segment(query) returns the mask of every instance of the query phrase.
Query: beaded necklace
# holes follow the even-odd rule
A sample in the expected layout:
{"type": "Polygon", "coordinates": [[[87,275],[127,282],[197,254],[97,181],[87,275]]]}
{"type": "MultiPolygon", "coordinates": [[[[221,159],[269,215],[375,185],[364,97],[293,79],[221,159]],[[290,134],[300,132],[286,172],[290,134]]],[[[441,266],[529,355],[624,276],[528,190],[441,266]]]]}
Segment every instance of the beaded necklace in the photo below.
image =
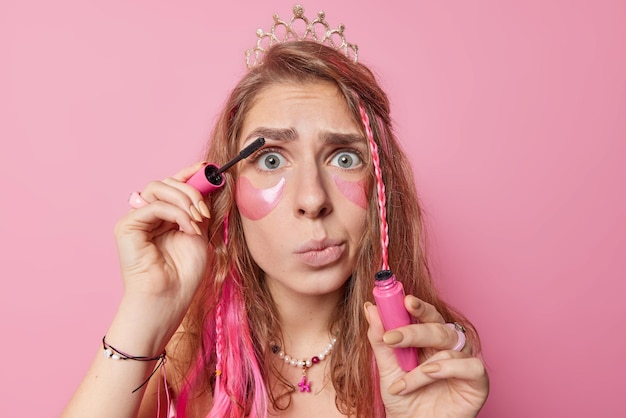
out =
{"type": "Polygon", "coordinates": [[[302,378],[298,385],[300,389],[300,392],[310,392],[311,381],[307,381],[307,370],[316,364],[324,360],[328,356],[329,356],[338,338],[333,337],[325,350],[317,355],[312,357],[309,359],[297,359],[287,354],[273,341],[270,343],[270,347],[273,353],[278,355],[285,363],[297,367],[302,368],[302,378]]]}

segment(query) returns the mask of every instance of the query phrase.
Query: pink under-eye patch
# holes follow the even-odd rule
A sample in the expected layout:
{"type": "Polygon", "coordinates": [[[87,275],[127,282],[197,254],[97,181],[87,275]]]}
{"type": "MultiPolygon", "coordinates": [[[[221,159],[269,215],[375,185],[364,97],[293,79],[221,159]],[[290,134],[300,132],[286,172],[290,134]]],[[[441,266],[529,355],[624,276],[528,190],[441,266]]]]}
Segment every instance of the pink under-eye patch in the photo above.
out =
{"type": "Polygon", "coordinates": [[[247,178],[242,176],[237,181],[237,188],[235,198],[239,211],[243,217],[253,220],[258,220],[268,215],[276,206],[280,200],[284,190],[285,178],[281,178],[279,182],[274,186],[266,189],[260,189],[255,187],[247,178]]]}
{"type": "Polygon", "coordinates": [[[337,176],[333,176],[333,179],[339,190],[346,198],[355,204],[363,209],[367,209],[367,200],[365,190],[365,179],[357,181],[348,181],[341,178],[337,176]]]}

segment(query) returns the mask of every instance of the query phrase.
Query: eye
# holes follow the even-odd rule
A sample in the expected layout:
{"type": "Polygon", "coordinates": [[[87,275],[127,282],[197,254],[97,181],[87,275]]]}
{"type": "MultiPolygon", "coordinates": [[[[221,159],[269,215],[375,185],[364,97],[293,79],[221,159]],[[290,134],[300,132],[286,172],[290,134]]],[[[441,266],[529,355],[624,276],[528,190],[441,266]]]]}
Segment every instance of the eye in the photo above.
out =
{"type": "Polygon", "coordinates": [[[334,165],[344,169],[351,169],[360,166],[363,162],[358,152],[354,151],[342,151],[333,156],[331,161],[331,165],[334,165]]]}
{"type": "Polygon", "coordinates": [[[257,166],[260,170],[269,171],[278,169],[284,165],[284,159],[279,153],[270,151],[261,155],[257,159],[257,166]]]}

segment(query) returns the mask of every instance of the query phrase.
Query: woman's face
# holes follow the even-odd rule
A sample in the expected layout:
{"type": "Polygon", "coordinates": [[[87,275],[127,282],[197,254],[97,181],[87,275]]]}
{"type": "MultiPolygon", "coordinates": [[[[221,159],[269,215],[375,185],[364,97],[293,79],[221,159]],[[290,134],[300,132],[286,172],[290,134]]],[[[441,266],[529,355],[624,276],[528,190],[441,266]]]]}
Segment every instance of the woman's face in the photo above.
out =
{"type": "Polygon", "coordinates": [[[242,162],[238,167],[236,201],[241,216],[245,238],[252,257],[264,272],[270,291],[283,294],[322,295],[339,290],[353,272],[357,256],[359,240],[366,225],[366,211],[367,201],[365,192],[367,143],[349,112],[347,105],[336,86],[328,81],[302,84],[284,83],[271,85],[260,93],[245,118],[239,141],[240,149],[260,136],[267,140],[263,148],[242,162]]]}

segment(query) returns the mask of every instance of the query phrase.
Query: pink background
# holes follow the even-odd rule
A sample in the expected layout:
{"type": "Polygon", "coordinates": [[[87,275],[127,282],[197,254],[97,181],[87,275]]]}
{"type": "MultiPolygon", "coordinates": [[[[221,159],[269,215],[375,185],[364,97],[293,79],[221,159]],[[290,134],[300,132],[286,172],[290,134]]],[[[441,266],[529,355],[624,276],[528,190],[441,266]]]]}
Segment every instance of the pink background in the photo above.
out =
{"type": "MultiPolygon", "coordinates": [[[[397,131],[412,158],[428,218],[434,267],[441,292],[474,321],[481,333],[492,384],[491,396],[480,417],[626,417],[623,374],[626,370],[624,310],[626,229],[624,195],[626,136],[626,6],[620,1],[466,1],[451,2],[390,0],[376,2],[313,0],[303,3],[309,15],[324,9],[331,23],[345,22],[349,39],[360,45],[361,60],[377,71],[391,98],[397,131]]],[[[112,233],[114,222],[127,209],[128,193],[197,160],[225,95],[245,69],[243,52],[254,43],[256,27],[268,27],[273,12],[288,17],[294,1],[216,2],[34,0],[4,2],[0,8],[0,191],[1,280],[0,285],[0,393],[3,416],[39,417],[57,416],[84,374],[114,311],[122,290],[112,233]]]]}

